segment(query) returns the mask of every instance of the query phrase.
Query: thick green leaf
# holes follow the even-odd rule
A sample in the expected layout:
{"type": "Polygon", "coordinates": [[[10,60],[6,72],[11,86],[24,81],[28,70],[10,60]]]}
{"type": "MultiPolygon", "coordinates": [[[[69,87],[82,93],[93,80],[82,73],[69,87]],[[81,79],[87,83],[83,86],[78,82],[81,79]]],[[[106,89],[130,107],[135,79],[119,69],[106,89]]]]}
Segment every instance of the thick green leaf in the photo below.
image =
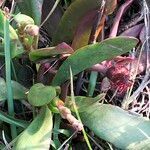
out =
{"type": "Polygon", "coordinates": [[[56,97],[56,91],[54,87],[50,86],[44,86],[43,84],[39,83],[35,84],[34,84],[29,91],[28,96],[28,100],[31,105],[36,106],[41,106],[47,104],[51,101],[56,97]]]}
{"type": "Polygon", "coordinates": [[[74,75],[75,75],[84,70],[92,66],[93,65],[101,62],[108,59],[111,59],[117,56],[125,53],[129,51],[134,47],[135,47],[138,41],[137,39],[129,37],[117,37],[115,38],[106,39],[100,43],[92,44],[93,45],[88,45],[79,49],[72,54],[62,65],[59,69],[54,79],[52,84],[58,86],[68,79],[69,79],[70,75],[69,71],[69,67],[71,67],[73,74],[74,75]]]}
{"type": "MultiPolygon", "coordinates": [[[[4,37],[4,22],[6,19],[6,18],[3,13],[1,9],[0,11],[0,37],[4,37]]],[[[11,27],[13,26],[9,26],[10,34],[10,39],[13,40],[17,40],[18,38],[18,34],[17,36],[16,31],[11,27]]]]}
{"type": "Polygon", "coordinates": [[[84,46],[88,45],[89,41],[89,38],[91,33],[92,27],[94,23],[97,12],[96,10],[90,12],[85,16],[84,16],[78,25],[78,26],[74,35],[73,42],[72,40],[72,45],[71,45],[74,50],[78,49],[84,46]]]}
{"type": "Polygon", "coordinates": [[[62,43],[55,47],[49,47],[43,48],[36,50],[31,51],[29,54],[30,59],[33,61],[34,61],[46,58],[51,58],[49,57],[55,56],[61,54],[70,54],[74,52],[72,48],[70,46],[63,42],[64,43],[62,43]]]}
{"type": "MultiPolygon", "coordinates": [[[[26,99],[27,98],[26,95],[27,89],[17,82],[15,81],[11,81],[12,88],[13,92],[13,99],[26,99]]],[[[2,78],[0,78],[0,101],[8,99],[7,98],[7,93],[5,80],[2,78]]]]}
{"type": "Polygon", "coordinates": [[[0,120],[9,124],[18,126],[24,128],[26,128],[29,124],[26,122],[22,120],[16,119],[11,116],[10,116],[5,113],[1,111],[0,112],[0,120]]]}
{"type": "MultiPolygon", "coordinates": [[[[94,98],[81,96],[77,96],[75,97],[76,105],[77,108],[79,112],[81,112],[85,111],[86,108],[104,99],[105,95],[106,94],[101,94],[99,95],[94,98]]],[[[75,111],[74,108],[74,104],[72,100],[71,101],[71,97],[68,96],[65,101],[65,106],[71,109],[71,111],[75,111]]]]}
{"type": "MultiPolygon", "coordinates": [[[[24,51],[23,47],[19,40],[14,40],[16,41],[12,41],[10,42],[11,52],[11,58],[14,58],[21,55],[24,51]]],[[[0,44],[0,55],[3,56],[4,56],[4,43],[0,44]]]]}
{"type": "Polygon", "coordinates": [[[25,131],[22,132],[21,135],[19,135],[17,140],[15,144],[14,145],[13,149],[16,150],[49,150],[51,140],[52,126],[53,126],[52,119],[52,114],[50,110],[46,107],[43,107],[40,113],[32,122],[25,131]]]}
{"type": "Polygon", "coordinates": [[[31,24],[29,25],[33,25],[34,24],[34,20],[30,17],[24,14],[19,14],[21,13],[17,14],[18,15],[14,16],[14,19],[18,25],[18,26],[25,27],[25,26],[31,24]]]}
{"type": "MultiPolygon", "coordinates": [[[[57,44],[61,42],[65,42],[70,43],[73,39],[73,37],[75,33],[77,27],[82,18],[90,11],[91,11],[95,9],[100,9],[102,2],[102,0],[76,0],[68,7],[63,16],[58,27],[58,29],[54,37],[54,44],[57,44]]],[[[109,14],[110,13],[113,11],[116,5],[116,0],[106,0],[107,13],[109,14]]]]}
{"type": "Polygon", "coordinates": [[[140,150],[144,149],[145,150],[149,150],[150,148],[150,121],[138,116],[132,115],[118,107],[106,104],[101,104],[97,103],[95,104],[90,106],[85,109],[84,108],[84,112],[80,113],[80,116],[82,121],[84,125],[88,126],[97,136],[105,140],[110,142],[117,147],[123,149],[132,149],[132,150],[136,149],[140,150]]]}
{"type": "Polygon", "coordinates": [[[25,14],[33,18],[35,22],[35,24],[40,25],[41,21],[41,10],[43,2],[43,0],[20,0],[22,1],[18,1],[17,4],[21,13],[25,14]]]}
{"type": "Polygon", "coordinates": [[[12,85],[13,93],[13,98],[16,99],[27,99],[26,92],[29,90],[27,89],[23,86],[17,82],[15,81],[11,81],[12,85]]]}
{"type": "MultiPolygon", "coordinates": [[[[23,53],[24,50],[23,49],[22,45],[19,40],[18,37],[17,33],[16,32],[11,25],[9,25],[9,29],[10,33],[9,31],[10,38],[11,42],[10,40],[11,53],[11,57],[13,58],[23,53]]],[[[3,38],[4,38],[4,22],[6,19],[6,18],[1,10],[0,11],[0,37],[3,38]]],[[[1,43],[0,44],[0,55],[4,56],[4,42],[3,42],[1,43]]]]}

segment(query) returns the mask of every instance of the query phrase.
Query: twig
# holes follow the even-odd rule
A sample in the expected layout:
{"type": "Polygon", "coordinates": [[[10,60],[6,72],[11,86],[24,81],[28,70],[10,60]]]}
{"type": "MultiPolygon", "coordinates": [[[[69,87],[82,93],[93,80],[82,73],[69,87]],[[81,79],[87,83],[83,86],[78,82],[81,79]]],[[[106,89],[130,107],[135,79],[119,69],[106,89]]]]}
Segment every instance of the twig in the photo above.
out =
{"type": "Polygon", "coordinates": [[[10,14],[13,14],[14,10],[16,6],[16,4],[15,0],[12,0],[11,9],[10,10],[10,14]]]}
{"type": "Polygon", "coordinates": [[[62,150],[63,147],[66,143],[67,145],[67,143],[77,132],[76,130],[68,139],[64,141],[64,143],[56,150],[62,150]]]}
{"type": "Polygon", "coordinates": [[[146,31],[146,50],[145,48],[146,52],[146,58],[147,56],[146,65],[147,65],[146,74],[149,72],[150,68],[150,57],[149,59],[150,55],[150,49],[149,44],[150,30],[149,32],[150,28],[150,19],[149,12],[150,14],[149,8],[146,1],[144,0],[143,0],[144,14],[144,19],[146,31]]]}
{"type": "Polygon", "coordinates": [[[7,150],[11,150],[11,147],[7,141],[5,135],[4,130],[2,130],[2,137],[7,149],[7,150]]]}
{"type": "Polygon", "coordinates": [[[144,88],[149,84],[150,84],[150,80],[149,77],[150,79],[150,74],[146,74],[141,84],[136,91],[132,94],[130,98],[132,101],[138,97],[138,96],[141,92],[141,90],[142,92],[144,88]]]}
{"type": "MultiPolygon", "coordinates": [[[[142,51],[144,48],[145,45],[146,47],[146,49],[145,49],[147,56],[146,61],[147,67],[145,73],[145,75],[142,81],[142,82],[136,91],[129,97],[128,97],[127,101],[125,100],[123,104],[123,108],[125,105],[125,108],[127,108],[129,104],[136,100],[136,99],[143,90],[150,82],[150,65],[149,58],[150,52],[149,41],[150,35],[149,37],[150,32],[149,34],[150,25],[149,14],[149,9],[145,0],[143,1],[144,11],[144,18],[146,30],[146,39],[143,44],[141,50],[138,61],[137,66],[136,72],[137,72],[138,67],[142,52],[142,51]]],[[[132,87],[130,90],[130,94],[131,92],[132,87]]],[[[135,73],[135,78],[136,76],[136,75],[135,73]]]]}

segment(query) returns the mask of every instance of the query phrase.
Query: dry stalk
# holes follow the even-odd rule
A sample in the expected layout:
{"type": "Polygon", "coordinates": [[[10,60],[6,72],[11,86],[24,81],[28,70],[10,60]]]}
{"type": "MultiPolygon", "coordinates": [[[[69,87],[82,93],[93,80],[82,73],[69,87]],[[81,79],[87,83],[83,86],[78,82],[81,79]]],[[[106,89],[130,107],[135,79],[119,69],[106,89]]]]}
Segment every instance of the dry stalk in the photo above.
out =
{"type": "Polygon", "coordinates": [[[81,122],[76,119],[71,113],[70,109],[64,106],[63,100],[62,102],[61,100],[56,103],[58,104],[56,104],[62,118],[68,120],[68,121],[73,127],[75,129],[78,131],[82,131],[83,130],[83,126],[81,122]]]}

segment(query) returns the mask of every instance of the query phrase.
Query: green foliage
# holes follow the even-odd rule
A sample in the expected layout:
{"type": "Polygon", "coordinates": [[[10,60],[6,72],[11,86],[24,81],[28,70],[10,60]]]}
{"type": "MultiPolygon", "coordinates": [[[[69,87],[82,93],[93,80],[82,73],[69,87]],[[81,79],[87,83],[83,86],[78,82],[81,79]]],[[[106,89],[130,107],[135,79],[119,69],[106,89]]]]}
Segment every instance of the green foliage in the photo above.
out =
{"type": "Polygon", "coordinates": [[[13,117],[9,115],[8,115],[5,113],[1,111],[0,112],[0,120],[9,124],[18,126],[19,127],[25,128],[30,124],[27,122],[22,120],[16,119],[13,117]]]}
{"type": "Polygon", "coordinates": [[[66,43],[62,43],[60,44],[55,47],[49,47],[43,48],[36,50],[31,51],[29,54],[30,59],[33,61],[40,60],[40,59],[49,58],[57,55],[64,54],[69,54],[74,52],[72,48],[68,45],[66,43]]]}
{"type": "Polygon", "coordinates": [[[43,0],[22,0],[17,2],[17,7],[18,5],[20,12],[21,10],[21,13],[25,14],[31,17],[32,17],[35,22],[36,25],[40,25],[41,21],[41,10],[43,2],[43,0]]]}
{"type": "MultiPolygon", "coordinates": [[[[106,94],[101,94],[99,95],[94,98],[81,96],[75,96],[75,98],[76,106],[78,110],[80,113],[85,111],[86,108],[94,104],[95,103],[96,103],[104,99],[105,95],[106,94]]],[[[68,96],[66,99],[65,104],[65,106],[71,109],[71,111],[76,111],[74,109],[74,105],[72,101],[71,102],[71,97],[68,96]]]]}
{"type": "Polygon", "coordinates": [[[134,47],[135,47],[138,41],[134,38],[124,37],[115,37],[117,38],[112,38],[105,40],[100,43],[98,43],[86,46],[79,49],[72,54],[62,65],[59,69],[54,79],[52,84],[56,86],[56,85],[58,86],[65,81],[70,78],[69,67],[71,66],[73,74],[74,75],[75,75],[84,70],[88,68],[97,63],[99,63],[105,60],[111,59],[117,56],[125,53],[129,51],[134,47]]]}
{"type": "Polygon", "coordinates": [[[28,127],[28,128],[23,131],[18,137],[16,143],[14,145],[13,149],[16,150],[22,150],[26,149],[31,150],[37,149],[35,150],[49,150],[49,148],[51,140],[51,136],[53,124],[52,119],[52,114],[50,110],[46,107],[43,107],[38,115],[32,122],[28,127]]]}
{"type": "Polygon", "coordinates": [[[26,15],[22,14],[16,14],[18,15],[14,16],[14,20],[15,20],[18,26],[23,26],[24,27],[29,24],[34,24],[34,20],[30,17],[26,15]]]}
{"type": "MultiPolygon", "coordinates": [[[[13,16],[16,24],[16,31],[11,25],[1,9],[0,12],[0,55],[5,56],[6,83],[3,78],[0,78],[0,101],[8,100],[8,115],[1,111],[0,112],[0,124],[6,123],[10,124],[12,140],[16,140],[13,146],[14,150],[32,149],[41,150],[49,150],[52,140],[54,145],[55,148],[61,147],[60,137],[58,136],[60,133],[66,136],[70,136],[71,130],[66,130],[60,129],[61,122],[60,107],[64,105],[63,101],[61,101],[59,97],[66,95],[63,91],[66,87],[61,90],[59,86],[71,77],[71,98],[69,95],[65,101],[65,106],[69,107],[71,111],[75,112],[79,122],[81,122],[99,137],[111,143],[115,146],[121,149],[150,149],[150,121],[149,121],[142,117],[136,116],[125,111],[118,107],[107,104],[100,104],[99,102],[104,99],[105,94],[101,94],[94,98],[81,96],[74,96],[73,87],[73,76],[89,68],[98,63],[115,58],[115,57],[126,53],[136,46],[138,42],[137,38],[127,37],[119,37],[107,39],[99,43],[88,45],[92,28],[95,27],[94,21],[96,16],[97,10],[100,10],[103,0],[79,0],[65,1],[66,10],[61,20],[56,32],[50,30],[51,35],[53,35],[52,40],[55,47],[49,47],[38,49],[38,33],[41,21],[41,11],[43,0],[18,0],[16,3],[16,7],[21,13],[13,16]],[[52,82],[52,86],[46,86],[41,83],[33,84],[29,91],[19,83],[11,80],[11,62],[13,57],[18,64],[18,69],[15,65],[14,70],[18,71],[14,76],[17,78],[23,79],[30,78],[26,72],[36,72],[35,70],[29,61],[28,55],[31,61],[39,61],[43,59],[50,59],[55,57],[58,61],[58,64],[53,68],[56,69],[62,63],[55,76],[52,82]],[[19,111],[14,106],[14,99],[22,100],[23,99],[29,99],[26,103],[31,111],[33,110],[33,118],[28,118],[33,120],[30,124],[24,120],[15,119],[15,114],[14,110],[19,111]],[[36,35],[29,34],[26,29],[30,29],[25,25],[34,25],[34,24],[38,25],[36,35]],[[26,49],[25,58],[21,59],[22,63],[17,57],[25,51],[26,49]],[[20,129],[24,128],[25,130],[15,139],[16,134],[20,132],[16,126],[20,129]],[[54,127],[53,122],[52,113],[57,113],[54,120],[54,127]],[[66,60],[64,54],[71,54],[66,60]],[[71,48],[68,44],[62,42],[73,43],[71,48]],[[40,107],[35,109],[29,105],[40,107]],[[36,110],[40,110],[40,112],[35,115],[36,110]],[[52,128],[53,129],[53,139],[52,139],[52,128]],[[23,60],[28,62],[23,64],[23,60]],[[19,67],[21,71],[19,72],[19,67]]],[[[106,0],[106,3],[103,16],[111,14],[114,10],[116,6],[117,0],[106,0]]],[[[96,72],[94,76],[95,80],[89,87],[88,91],[88,95],[92,96],[95,89],[96,79],[98,73],[96,72]]],[[[84,128],[83,129],[83,134],[89,149],[93,149],[89,141],[84,128]]],[[[65,118],[73,125],[73,123],[67,117],[73,117],[70,112],[66,107],[67,113],[63,106],[64,111],[61,111],[69,115],[65,118]]],[[[23,108],[21,111],[21,115],[26,113],[23,104],[23,108]]],[[[56,14],[56,18],[51,20],[59,19],[61,15],[56,14]]],[[[102,24],[106,20],[101,20],[100,24],[102,24]]],[[[89,83],[91,83],[93,77],[91,77],[89,83]]],[[[42,74],[38,69],[39,76],[42,74]]],[[[68,141],[72,138],[71,136],[68,141]]]]}
{"type": "MultiPolygon", "coordinates": [[[[27,89],[17,82],[15,81],[11,81],[11,83],[13,94],[13,99],[18,99],[18,100],[22,99],[26,99],[27,98],[26,95],[27,89]]],[[[0,78],[0,88],[1,86],[0,91],[0,101],[6,100],[7,98],[6,81],[5,83],[5,80],[2,78],[0,78]]]]}
{"type": "Polygon", "coordinates": [[[28,100],[31,105],[36,106],[42,106],[49,103],[50,102],[56,97],[56,91],[54,87],[50,86],[44,86],[43,84],[39,83],[35,84],[34,84],[29,91],[28,96],[28,100]]]}
{"type": "MultiPolygon", "coordinates": [[[[23,53],[24,49],[23,51],[22,45],[19,40],[18,37],[17,33],[16,32],[10,24],[9,27],[9,31],[10,41],[11,53],[11,57],[13,58],[23,53]]],[[[4,23],[6,20],[6,18],[3,13],[1,9],[0,11],[0,38],[4,39],[4,23]]],[[[1,44],[0,42],[0,55],[4,56],[4,47],[5,41],[3,40],[1,44]]]]}
{"type": "Polygon", "coordinates": [[[81,118],[83,123],[87,126],[99,137],[114,144],[117,147],[123,149],[139,149],[138,145],[139,147],[140,145],[140,149],[149,149],[150,139],[149,140],[150,134],[150,121],[138,116],[132,115],[118,107],[106,104],[102,104],[96,103],[92,105],[89,105],[91,106],[85,108],[84,112],[80,113],[81,118]]]}
{"type": "MultiPolygon", "coordinates": [[[[10,42],[11,38],[10,40],[9,29],[9,22],[6,18],[6,20],[4,20],[4,45],[5,61],[5,67],[6,81],[7,97],[8,111],[9,115],[14,116],[14,108],[13,93],[11,85],[11,55],[10,42]]],[[[11,137],[14,138],[17,136],[17,132],[16,127],[15,125],[10,125],[11,131],[11,137]]]]}
{"type": "Polygon", "coordinates": [[[2,78],[0,78],[0,101],[2,101],[6,99],[6,84],[4,79],[2,78]]]}
{"type": "MultiPolygon", "coordinates": [[[[6,18],[3,13],[1,9],[0,11],[0,37],[4,37],[4,23],[6,20],[6,18]]],[[[17,40],[18,38],[18,36],[15,31],[11,25],[9,25],[10,34],[9,32],[10,38],[12,40],[17,40]]]]}
{"type": "Polygon", "coordinates": [[[53,41],[56,45],[57,44],[64,41],[69,43],[70,42],[72,41],[74,33],[75,33],[75,29],[77,28],[78,23],[83,16],[89,11],[97,8],[101,6],[101,0],[94,0],[94,3],[93,0],[87,0],[89,1],[85,0],[79,1],[81,0],[75,0],[77,1],[73,2],[64,14],[62,18],[58,27],[58,29],[55,35],[53,41]]]}

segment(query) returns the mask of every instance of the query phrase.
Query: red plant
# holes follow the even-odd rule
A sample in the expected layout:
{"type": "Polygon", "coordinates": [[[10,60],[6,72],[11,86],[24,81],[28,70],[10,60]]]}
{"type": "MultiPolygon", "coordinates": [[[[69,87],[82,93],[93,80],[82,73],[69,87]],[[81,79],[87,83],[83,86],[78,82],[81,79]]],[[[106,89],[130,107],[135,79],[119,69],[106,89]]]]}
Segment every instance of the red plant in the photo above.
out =
{"type": "Polygon", "coordinates": [[[106,72],[106,77],[109,79],[111,87],[111,90],[117,90],[117,95],[121,95],[125,94],[125,93],[127,90],[127,88],[131,87],[132,83],[130,80],[130,70],[128,68],[128,64],[132,62],[134,60],[130,57],[116,57],[115,59],[111,61],[111,65],[110,66],[110,62],[108,62],[109,66],[109,67],[106,72]]]}

